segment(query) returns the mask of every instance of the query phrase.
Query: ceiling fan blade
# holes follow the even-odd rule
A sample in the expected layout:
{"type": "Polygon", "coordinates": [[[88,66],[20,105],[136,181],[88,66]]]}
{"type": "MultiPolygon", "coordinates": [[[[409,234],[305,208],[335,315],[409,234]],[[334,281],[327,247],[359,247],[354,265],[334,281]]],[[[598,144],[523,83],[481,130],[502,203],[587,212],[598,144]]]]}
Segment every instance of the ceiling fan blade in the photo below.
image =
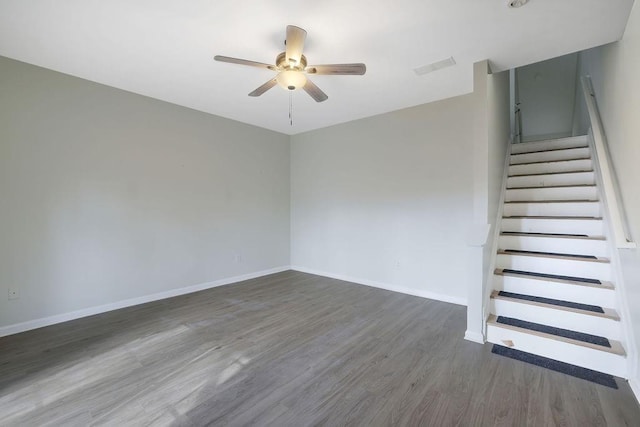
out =
{"type": "Polygon", "coordinates": [[[307,33],[304,29],[295,26],[289,25],[286,29],[286,47],[285,45],[286,53],[286,58],[295,66],[299,64],[301,59],[303,48],[307,33]]]}
{"type": "Polygon", "coordinates": [[[362,63],[355,63],[351,64],[338,64],[316,65],[306,67],[306,72],[310,74],[325,75],[364,75],[366,71],[366,66],[362,63]]]}
{"type": "Polygon", "coordinates": [[[307,81],[303,88],[316,102],[322,102],[328,99],[328,97],[319,87],[314,84],[311,80],[307,79],[307,81]]]}
{"type": "Polygon", "coordinates": [[[273,78],[250,93],[248,95],[253,97],[257,97],[261,95],[273,87],[277,84],[277,82],[276,78],[273,78]]]}
{"type": "Polygon", "coordinates": [[[268,69],[276,71],[277,70],[275,66],[269,64],[258,62],[241,59],[226,56],[216,55],[213,59],[217,61],[250,66],[268,69]]]}

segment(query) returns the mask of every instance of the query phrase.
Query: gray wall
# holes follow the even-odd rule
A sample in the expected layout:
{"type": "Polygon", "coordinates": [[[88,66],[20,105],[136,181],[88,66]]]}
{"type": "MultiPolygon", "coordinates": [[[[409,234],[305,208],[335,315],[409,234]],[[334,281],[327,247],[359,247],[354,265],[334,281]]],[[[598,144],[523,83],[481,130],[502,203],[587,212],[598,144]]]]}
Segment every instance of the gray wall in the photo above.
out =
{"type": "Polygon", "coordinates": [[[528,141],[571,136],[573,131],[574,111],[576,88],[577,54],[572,54],[518,68],[516,72],[518,91],[518,101],[520,105],[522,121],[522,141],[528,141]]]}
{"type": "Polygon", "coordinates": [[[467,299],[467,272],[465,266],[465,254],[467,231],[472,218],[473,184],[472,180],[473,110],[472,95],[466,95],[293,136],[291,149],[292,265],[297,268],[407,292],[462,303],[467,299]]]}
{"type": "MultiPolygon", "coordinates": [[[[622,41],[588,51],[583,54],[582,73],[591,75],[613,163],[619,182],[626,213],[633,238],[636,243],[640,243],[640,147],[639,139],[640,131],[640,55],[640,6],[637,1],[633,7],[622,41]]],[[[622,249],[618,251],[622,263],[624,282],[636,345],[640,344],[640,250],[622,249]]],[[[637,395],[640,395],[640,359],[635,354],[631,383],[637,395]]]]}
{"type": "Polygon", "coordinates": [[[289,265],[289,136],[198,112],[0,57],[0,256],[0,326],[30,320],[282,266],[289,265]],[[7,301],[8,287],[17,287],[21,298],[7,301]]]}

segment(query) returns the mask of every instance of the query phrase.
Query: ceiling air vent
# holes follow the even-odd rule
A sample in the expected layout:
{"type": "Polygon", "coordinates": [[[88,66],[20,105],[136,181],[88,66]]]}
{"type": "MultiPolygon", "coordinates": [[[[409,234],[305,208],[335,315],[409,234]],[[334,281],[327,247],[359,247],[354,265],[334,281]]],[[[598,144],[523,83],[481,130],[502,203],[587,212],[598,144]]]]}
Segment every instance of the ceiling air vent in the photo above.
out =
{"type": "Polygon", "coordinates": [[[422,75],[444,68],[455,65],[456,63],[453,57],[449,57],[449,58],[420,67],[413,70],[418,75],[422,75]]]}
{"type": "Polygon", "coordinates": [[[509,0],[508,3],[507,2],[509,8],[518,8],[524,6],[530,0],[509,0]]]}

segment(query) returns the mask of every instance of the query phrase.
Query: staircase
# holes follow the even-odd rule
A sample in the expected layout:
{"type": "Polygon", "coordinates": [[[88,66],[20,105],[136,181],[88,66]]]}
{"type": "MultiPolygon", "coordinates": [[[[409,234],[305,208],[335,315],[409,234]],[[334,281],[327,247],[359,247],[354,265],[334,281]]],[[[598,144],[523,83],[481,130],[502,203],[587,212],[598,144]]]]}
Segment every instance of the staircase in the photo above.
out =
{"type": "Polygon", "coordinates": [[[490,303],[490,314],[487,324],[487,342],[620,377],[628,377],[625,350],[621,343],[622,331],[612,279],[612,266],[608,257],[610,252],[588,140],[586,136],[512,145],[510,162],[490,303]]]}

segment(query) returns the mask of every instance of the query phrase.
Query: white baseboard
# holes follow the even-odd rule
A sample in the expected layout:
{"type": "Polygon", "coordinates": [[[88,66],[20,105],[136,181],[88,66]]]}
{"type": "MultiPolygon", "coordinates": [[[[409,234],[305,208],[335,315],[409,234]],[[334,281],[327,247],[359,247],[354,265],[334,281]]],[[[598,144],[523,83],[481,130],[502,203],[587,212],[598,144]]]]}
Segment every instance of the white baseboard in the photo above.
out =
{"type": "Polygon", "coordinates": [[[166,291],[111,303],[87,308],[70,312],[37,319],[11,325],[0,327],[0,337],[11,335],[51,325],[98,314],[123,308],[182,295],[252,279],[272,274],[290,270],[289,265],[275,268],[246,274],[222,279],[214,281],[166,291]]]}
{"type": "Polygon", "coordinates": [[[291,270],[318,275],[354,283],[386,290],[410,295],[460,305],[467,306],[467,301],[463,298],[455,297],[448,295],[426,291],[374,281],[366,279],[357,278],[349,276],[325,272],[300,266],[290,266],[291,270]]]}
{"type": "Polygon", "coordinates": [[[485,339],[483,335],[483,334],[480,333],[467,330],[465,333],[464,339],[470,341],[475,342],[480,344],[484,344],[485,343],[485,339]]]}

